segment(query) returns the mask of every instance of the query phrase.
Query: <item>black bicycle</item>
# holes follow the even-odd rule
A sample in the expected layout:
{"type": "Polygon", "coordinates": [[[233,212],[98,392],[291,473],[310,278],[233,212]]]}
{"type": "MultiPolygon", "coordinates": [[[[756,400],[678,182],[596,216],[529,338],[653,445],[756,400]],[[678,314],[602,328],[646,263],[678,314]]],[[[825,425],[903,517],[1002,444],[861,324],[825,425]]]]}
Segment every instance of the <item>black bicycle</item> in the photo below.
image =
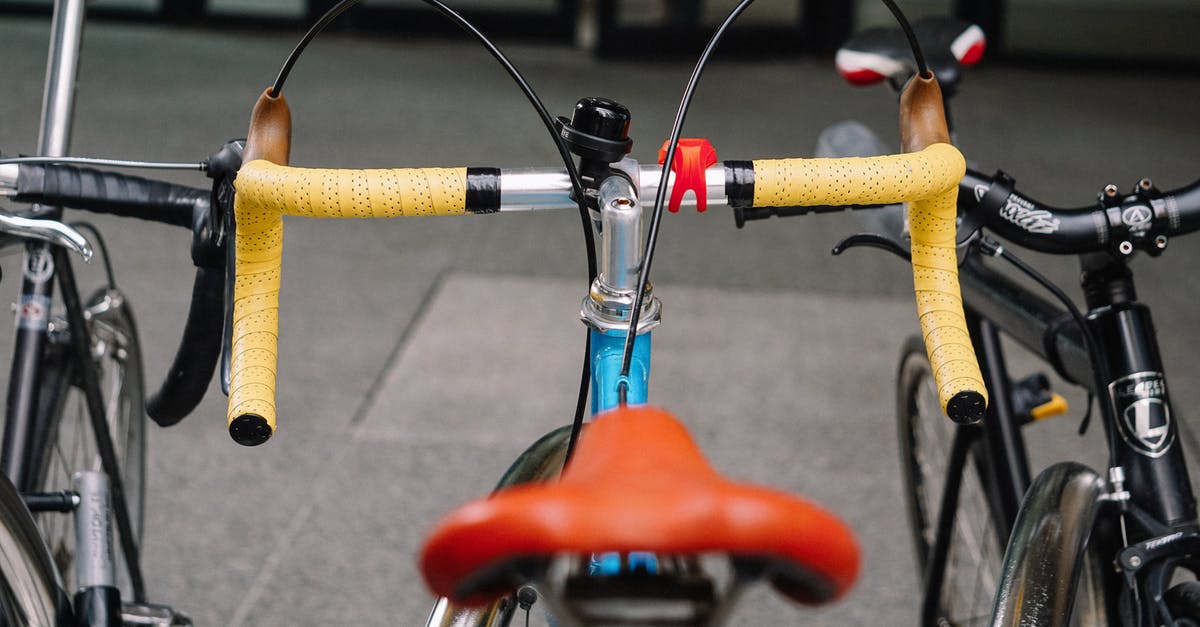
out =
{"type": "Polygon", "coordinates": [[[0,442],[0,505],[5,556],[0,572],[0,625],[29,625],[78,624],[190,625],[190,621],[170,608],[148,604],[139,561],[145,490],[146,415],[164,427],[177,423],[199,403],[212,377],[221,347],[225,275],[223,191],[240,163],[239,143],[232,142],[203,164],[163,164],[67,158],[84,2],[57,0],[52,33],[37,157],[0,158],[0,194],[23,207],[16,213],[0,213],[0,247],[25,247],[3,436],[0,442]],[[128,300],[117,286],[112,262],[99,231],[87,223],[62,223],[64,207],[137,218],[191,230],[191,254],[197,270],[183,341],[163,384],[147,399],[137,329],[128,300]],[[207,170],[217,192],[80,166],[207,170]],[[72,251],[90,260],[94,242],[104,267],[104,284],[91,293],[82,291],[72,266],[72,251]],[[52,299],[56,282],[62,305],[52,299]]]}
{"type": "MultiPolygon", "coordinates": [[[[980,424],[954,425],[942,414],[924,347],[914,337],[902,350],[897,382],[897,402],[904,480],[918,567],[923,581],[922,625],[1200,625],[1200,584],[1196,580],[1200,543],[1196,507],[1149,308],[1138,300],[1129,261],[1138,252],[1157,257],[1172,238],[1200,229],[1200,182],[1165,192],[1144,178],[1128,193],[1107,185],[1094,203],[1072,209],[1057,209],[1017,192],[1013,178],[1002,172],[989,175],[969,169],[959,188],[960,274],[968,325],[992,401],[980,424]],[[1067,410],[1044,374],[1011,379],[1000,337],[1015,339],[1067,381],[1097,398],[1098,416],[1107,441],[1108,465],[1101,472],[1075,462],[1058,462],[1032,480],[1021,427],[1067,410]],[[1079,257],[1086,311],[1080,312],[1064,293],[1005,248],[992,234],[1028,250],[1079,257]],[[997,267],[1001,260],[1040,286],[1036,288],[997,267]]],[[[856,35],[838,52],[838,69],[850,82],[903,84],[915,71],[908,43],[901,32],[881,28],[856,35]]],[[[949,101],[963,68],[979,60],[984,44],[980,29],[956,20],[932,19],[914,25],[949,101]]],[[[823,140],[827,153],[870,154],[881,149],[879,140],[858,123],[833,128],[823,140]]],[[[848,238],[834,252],[863,243],[907,256],[900,217],[873,222],[876,232],[848,238]]]]}

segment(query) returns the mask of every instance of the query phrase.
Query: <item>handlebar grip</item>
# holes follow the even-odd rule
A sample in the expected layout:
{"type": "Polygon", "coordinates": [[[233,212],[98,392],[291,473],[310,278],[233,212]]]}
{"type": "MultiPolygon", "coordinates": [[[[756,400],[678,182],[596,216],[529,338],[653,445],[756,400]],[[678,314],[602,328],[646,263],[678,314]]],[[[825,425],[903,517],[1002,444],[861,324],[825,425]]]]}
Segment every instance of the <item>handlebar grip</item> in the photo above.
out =
{"type": "Polygon", "coordinates": [[[266,441],[274,431],[276,420],[275,393],[278,323],[278,302],[284,214],[313,217],[385,217],[466,214],[467,168],[364,170],[307,169],[283,166],[259,159],[243,165],[236,180],[235,215],[235,280],[228,419],[231,436],[240,443],[252,446],[266,441]]]}
{"type": "Polygon", "coordinates": [[[986,390],[965,321],[957,272],[956,243],[956,214],[957,188],[930,199],[909,202],[909,216],[913,272],[918,314],[928,355],[938,388],[939,401],[947,416],[959,423],[975,422],[982,418],[987,404],[986,390]]]}
{"type": "Polygon", "coordinates": [[[955,250],[956,205],[959,182],[967,170],[961,153],[949,143],[934,143],[906,154],[860,158],[758,160],[753,162],[753,206],[870,205],[909,201],[912,238],[914,283],[919,314],[943,409],[955,422],[972,422],[982,417],[988,399],[966,326],[958,284],[955,250]]]}
{"type": "MultiPolygon", "coordinates": [[[[958,279],[956,249],[957,184],[966,174],[965,159],[954,149],[957,159],[952,166],[957,181],[942,192],[930,197],[912,199],[909,203],[909,219],[914,287],[922,332],[943,411],[956,423],[972,423],[982,419],[987,406],[987,392],[966,325],[958,279]]],[[[935,146],[949,146],[950,139],[945,114],[944,99],[937,81],[932,75],[918,75],[912,79],[901,94],[900,105],[901,142],[905,153],[926,152],[935,146]]]]}
{"type": "Polygon", "coordinates": [[[882,205],[901,202],[915,198],[928,198],[956,187],[965,170],[965,161],[957,149],[947,144],[935,144],[919,152],[871,157],[754,160],[752,164],[753,178],[753,207],[882,205]]]}
{"type": "Polygon", "coordinates": [[[213,374],[221,349],[224,269],[201,267],[197,271],[193,287],[192,299],[180,345],[168,374],[157,392],[148,399],[146,406],[147,414],[160,426],[167,427],[177,423],[189,414],[203,398],[213,374]]]}
{"type": "Polygon", "coordinates": [[[208,191],[135,176],[67,165],[22,164],[18,169],[17,194],[14,199],[20,202],[35,202],[141,219],[178,226],[191,227],[194,208],[199,204],[207,205],[210,196],[208,191]]]}

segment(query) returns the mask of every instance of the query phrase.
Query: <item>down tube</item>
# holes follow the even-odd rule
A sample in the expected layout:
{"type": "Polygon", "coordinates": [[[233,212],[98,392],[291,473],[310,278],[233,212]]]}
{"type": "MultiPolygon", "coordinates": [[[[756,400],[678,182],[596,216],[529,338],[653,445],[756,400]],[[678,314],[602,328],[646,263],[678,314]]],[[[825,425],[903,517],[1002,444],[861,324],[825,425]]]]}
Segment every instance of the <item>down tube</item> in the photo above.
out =
{"type": "MultiPolygon", "coordinates": [[[[612,333],[608,334],[592,329],[591,337],[592,409],[593,415],[616,407],[618,403],[617,389],[620,382],[625,335],[612,333]]],[[[646,404],[648,395],[648,383],[650,372],[651,335],[648,331],[637,336],[634,342],[626,399],[628,404],[646,404]]]]}

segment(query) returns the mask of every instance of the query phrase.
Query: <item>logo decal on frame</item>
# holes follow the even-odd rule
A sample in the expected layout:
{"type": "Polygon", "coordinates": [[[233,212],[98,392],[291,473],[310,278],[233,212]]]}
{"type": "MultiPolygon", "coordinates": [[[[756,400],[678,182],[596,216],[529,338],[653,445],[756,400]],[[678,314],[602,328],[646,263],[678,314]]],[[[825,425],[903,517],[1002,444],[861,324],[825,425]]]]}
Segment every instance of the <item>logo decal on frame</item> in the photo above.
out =
{"type": "Polygon", "coordinates": [[[1136,451],[1149,457],[1159,457],[1169,450],[1175,439],[1175,430],[1172,425],[1164,378],[1160,372],[1140,372],[1121,378],[1109,385],[1109,395],[1115,409],[1119,430],[1126,443],[1136,451]]]}
{"type": "Polygon", "coordinates": [[[35,284],[41,284],[46,282],[53,275],[55,267],[52,255],[47,246],[30,246],[26,258],[26,264],[24,270],[24,275],[26,279],[35,284]]]}

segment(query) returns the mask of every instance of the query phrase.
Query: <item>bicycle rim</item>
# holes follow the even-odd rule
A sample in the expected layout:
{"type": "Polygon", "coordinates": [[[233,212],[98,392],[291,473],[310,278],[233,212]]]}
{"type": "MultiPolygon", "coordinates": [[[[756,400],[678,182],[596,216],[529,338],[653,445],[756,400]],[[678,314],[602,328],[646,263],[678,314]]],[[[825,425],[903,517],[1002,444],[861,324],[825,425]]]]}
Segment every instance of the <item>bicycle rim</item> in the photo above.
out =
{"type": "MultiPolygon", "coordinates": [[[[924,574],[936,539],[937,525],[955,432],[958,428],[943,414],[925,350],[919,339],[915,338],[905,346],[900,366],[898,396],[898,420],[905,494],[917,561],[919,579],[924,583],[924,574]]],[[[1003,557],[1004,543],[993,523],[988,498],[989,485],[981,470],[978,453],[972,449],[962,470],[962,479],[939,601],[939,623],[963,627],[989,624],[1003,557]]]]}
{"type": "MultiPolygon", "coordinates": [[[[106,417],[121,473],[135,540],[140,546],[143,523],[145,481],[145,423],[143,373],[135,325],[121,295],[113,290],[100,290],[87,303],[92,359],[96,365],[106,417]]],[[[51,392],[55,401],[49,404],[49,414],[44,418],[47,431],[39,458],[39,490],[48,492],[70,489],[72,476],[77,472],[102,470],[81,381],[64,359],[64,370],[56,377],[48,377],[50,385],[59,388],[51,392]]],[[[39,526],[68,589],[74,586],[75,537],[73,515],[46,513],[39,516],[39,526]]],[[[132,598],[123,556],[117,549],[118,578],[123,598],[132,598]]],[[[55,320],[56,328],[66,329],[65,321],[55,320]]]]}

